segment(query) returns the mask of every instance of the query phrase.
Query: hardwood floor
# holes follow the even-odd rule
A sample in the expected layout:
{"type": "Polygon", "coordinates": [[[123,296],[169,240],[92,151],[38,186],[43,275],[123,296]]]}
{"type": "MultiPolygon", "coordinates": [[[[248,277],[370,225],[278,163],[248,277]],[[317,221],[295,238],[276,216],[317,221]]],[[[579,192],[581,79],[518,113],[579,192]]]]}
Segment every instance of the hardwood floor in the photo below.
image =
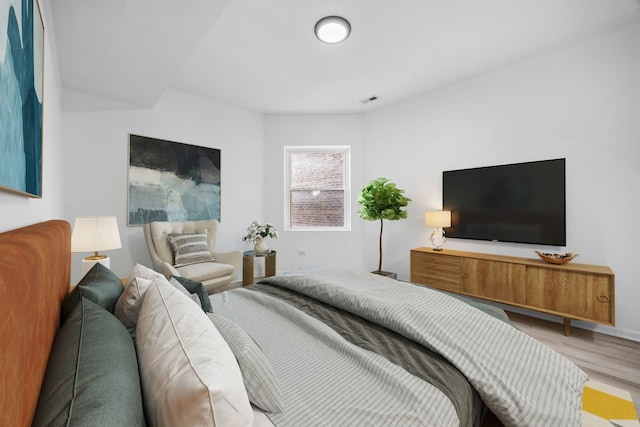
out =
{"type": "Polygon", "coordinates": [[[640,343],[572,327],[570,338],[564,335],[563,325],[511,312],[507,312],[513,323],[524,332],[547,345],[560,353],[573,362],[587,373],[590,379],[624,389],[630,392],[634,401],[636,412],[640,416],[640,343]]]}

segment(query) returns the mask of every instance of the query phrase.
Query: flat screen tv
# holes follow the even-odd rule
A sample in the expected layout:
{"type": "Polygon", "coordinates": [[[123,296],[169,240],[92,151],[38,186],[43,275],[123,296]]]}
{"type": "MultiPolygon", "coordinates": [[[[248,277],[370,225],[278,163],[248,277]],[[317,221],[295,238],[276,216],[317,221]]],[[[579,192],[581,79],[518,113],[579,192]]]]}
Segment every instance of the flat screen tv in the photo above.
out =
{"type": "Polygon", "coordinates": [[[449,171],[443,171],[443,210],[452,211],[451,228],[445,228],[446,237],[456,238],[560,246],[566,246],[565,158],[449,171]]]}

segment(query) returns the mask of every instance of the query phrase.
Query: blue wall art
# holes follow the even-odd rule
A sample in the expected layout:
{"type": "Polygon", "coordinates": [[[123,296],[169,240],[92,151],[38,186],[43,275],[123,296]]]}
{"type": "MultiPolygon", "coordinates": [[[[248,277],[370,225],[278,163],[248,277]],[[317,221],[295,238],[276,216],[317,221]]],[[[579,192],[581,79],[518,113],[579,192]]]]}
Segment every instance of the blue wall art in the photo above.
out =
{"type": "Polygon", "coordinates": [[[129,135],[128,206],[128,225],[141,225],[156,221],[187,221],[215,219],[220,221],[221,203],[220,159],[221,150],[135,135],[129,135]]]}
{"type": "Polygon", "coordinates": [[[44,28],[37,0],[0,0],[0,189],[32,197],[42,197],[42,137],[44,28]]]}

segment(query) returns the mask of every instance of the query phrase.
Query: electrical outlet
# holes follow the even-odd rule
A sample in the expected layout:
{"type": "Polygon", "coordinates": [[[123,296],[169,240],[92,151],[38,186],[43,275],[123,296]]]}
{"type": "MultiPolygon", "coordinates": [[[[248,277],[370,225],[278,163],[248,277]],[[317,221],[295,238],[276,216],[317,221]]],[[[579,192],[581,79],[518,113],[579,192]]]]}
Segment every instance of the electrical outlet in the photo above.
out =
{"type": "Polygon", "coordinates": [[[302,256],[306,255],[306,251],[304,250],[300,250],[299,252],[298,250],[298,255],[302,256]]]}

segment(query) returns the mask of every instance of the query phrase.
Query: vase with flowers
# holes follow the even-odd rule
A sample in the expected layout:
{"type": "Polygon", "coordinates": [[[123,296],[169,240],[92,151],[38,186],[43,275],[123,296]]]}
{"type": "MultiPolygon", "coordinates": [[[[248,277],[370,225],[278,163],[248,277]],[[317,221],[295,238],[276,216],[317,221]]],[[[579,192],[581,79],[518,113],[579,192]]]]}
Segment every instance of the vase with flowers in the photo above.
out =
{"type": "Polygon", "coordinates": [[[262,224],[254,220],[247,229],[247,234],[242,237],[242,241],[248,242],[254,245],[254,249],[257,254],[262,255],[267,253],[270,251],[265,241],[266,238],[269,237],[277,239],[279,236],[277,231],[273,224],[270,223],[262,224]]]}

